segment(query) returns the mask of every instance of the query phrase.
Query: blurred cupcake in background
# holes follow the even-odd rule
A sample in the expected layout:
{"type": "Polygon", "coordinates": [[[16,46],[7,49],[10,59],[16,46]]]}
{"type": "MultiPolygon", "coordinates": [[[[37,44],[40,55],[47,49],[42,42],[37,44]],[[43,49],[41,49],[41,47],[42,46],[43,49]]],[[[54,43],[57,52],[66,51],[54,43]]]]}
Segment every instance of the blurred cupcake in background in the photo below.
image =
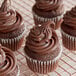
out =
{"type": "Polygon", "coordinates": [[[32,29],[31,30],[26,40],[25,50],[24,48],[25,52],[25,54],[27,62],[28,67],[35,73],[44,74],[46,74],[55,70],[57,66],[62,53],[62,51],[59,43],[58,38],[54,30],[50,28],[49,28],[52,23],[53,26],[53,23],[49,21],[44,23],[43,22],[42,26],[36,26],[32,29]]]}
{"type": "Polygon", "coordinates": [[[64,20],[61,26],[61,30],[63,43],[64,47],[65,47],[71,51],[76,51],[76,7],[72,8],[72,10],[67,12],[64,16],[64,20]]]}
{"type": "Polygon", "coordinates": [[[17,61],[15,57],[15,56],[11,50],[7,48],[0,45],[0,76],[19,76],[20,75],[20,71],[18,66],[17,65],[17,61]]]}
{"type": "Polygon", "coordinates": [[[4,0],[4,1],[1,6],[0,11],[0,42],[2,45],[7,47],[13,50],[13,51],[18,50],[21,46],[23,42],[25,33],[25,27],[22,16],[16,11],[12,9],[11,8],[11,0],[4,0]]]}
{"type": "Polygon", "coordinates": [[[32,9],[35,23],[37,25],[41,24],[47,21],[53,21],[55,24],[55,26],[51,25],[52,28],[54,29],[58,29],[60,26],[63,20],[64,8],[63,0],[35,0],[36,2],[32,9]]]}

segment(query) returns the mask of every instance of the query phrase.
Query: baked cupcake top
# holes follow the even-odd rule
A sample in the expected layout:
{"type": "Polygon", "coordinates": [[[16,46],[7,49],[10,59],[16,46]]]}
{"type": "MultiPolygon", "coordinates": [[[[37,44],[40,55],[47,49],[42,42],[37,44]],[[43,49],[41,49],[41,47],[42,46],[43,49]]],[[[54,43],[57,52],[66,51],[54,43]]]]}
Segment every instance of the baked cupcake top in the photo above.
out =
{"type": "Polygon", "coordinates": [[[72,9],[72,10],[67,12],[64,16],[64,20],[61,27],[63,30],[65,32],[73,36],[76,36],[76,32],[75,34],[76,30],[76,7],[75,7],[73,8],[72,9]]]}
{"type": "Polygon", "coordinates": [[[29,56],[33,58],[37,57],[42,59],[44,56],[45,54],[47,56],[49,54],[51,55],[49,56],[52,60],[55,56],[57,56],[59,52],[58,48],[57,50],[58,46],[59,42],[58,44],[58,38],[56,34],[50,27],[51,23],[52,25],[53,23],[49,21],[47,22],[42,24],[42,26],[38,26],[33,28],[32,30],[31,28],[31,32],[30,32],[28,37],[27,38],[26,44],[25,51],[29,56]],[[40,57],[41,56],[43,57],[40,57]]]}
{"type": "Polygon", "coordinates": [[[4,1],[1,6],[0,9],[0,32],[7,33],[5,32],[10,32],[14,30],[17,30],[20,26],[21,28],[22,22],[22,16],[16,11],[12,9],[11,8],[11,0],[4,0],[4,1]]]}
{"type": "Polygon", "coordinates": [[[47,14],[50,13],[50,15],[48,17],[55,17],[61,15],[62,13],[64,13],[64,8],[63,8],[63,0],[35,0],[36,2],[35,6],[34,7],[33,9],[35,13],[38,14],[39,16],[43,16],[46,17],[47,14]],[[46,13],[45,16],[44,13],[46,13]],[[51,15],[52,14],[52,15],[51,15]]]}
{"type": "Polygon", "coordinates": [[[0,45],[0,76],[2,76],[7,75],[11,73],[15,70],[16,66],[16,62],[17,64],[15,57],[15,56],[12,52],[12,51],[0,45]]]}

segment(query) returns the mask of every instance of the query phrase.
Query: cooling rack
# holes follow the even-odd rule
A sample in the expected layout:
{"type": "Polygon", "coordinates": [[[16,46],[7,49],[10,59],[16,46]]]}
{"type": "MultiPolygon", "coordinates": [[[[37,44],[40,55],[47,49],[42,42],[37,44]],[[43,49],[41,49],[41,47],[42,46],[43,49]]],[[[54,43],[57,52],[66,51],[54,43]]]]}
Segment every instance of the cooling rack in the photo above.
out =
{"type": "MultiPolygon", "coordinates": [[[[74,52],[69,52],[67,49],[63,48],[63,53],[61,59],[60,59],[58,67],[55,72],[52,72],[50,76],[76,76],[76,53],[74,52]]],[[[34,23],[31,9],[34,3],[35,3],[34,0],[11,0],[13,1],[12,4],[13,9],[14,8],[21,13],[24,19],[24,22],[26,26],[25,30],[26,29],[25,41],[26,41],[26,37],[28,34],[30,30],[34,25],[34,23]]],[[[24,45],[23,44],[22,48],[15,53],[16,57],[18,61],[18,64],[20,68],[20,73],[21,71],[20,76],[36,76],[32,71],[31,72],[26,63],[26,59],[24,54],[24,50],[23,49],[24,45]]],[[[65,7],[65,11],[67,11],[71,9],[71,8],[75,6],[76,2],[76,0],[64,0],[65,7]]],[[[61,43],[61,39],[60,30],[57,30],[57,35],[58,33],[60,43],[61,43]]]]}

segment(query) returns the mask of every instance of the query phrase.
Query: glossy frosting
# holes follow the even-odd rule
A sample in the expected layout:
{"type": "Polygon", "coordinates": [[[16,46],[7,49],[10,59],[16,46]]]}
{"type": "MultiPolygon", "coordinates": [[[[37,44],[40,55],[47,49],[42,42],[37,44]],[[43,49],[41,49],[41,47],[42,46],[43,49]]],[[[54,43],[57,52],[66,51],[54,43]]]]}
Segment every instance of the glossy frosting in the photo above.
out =
{"type": "Polygon", "coordinates": [[[73,7],[72,10],[66,12],[66,14],[64,16],[64,20],[61,26],[62,31],[63,31],[67,34],[72,35],[70,36],[75,36],[76,38],[76,7],[73,7]]]}
{"type": "Polygon", "coordinates": [[[26,46],[31,50],[29,51],[31,51],[38,54],[45,54],[55,52],[53,51],[57,48],[58,40],[57,35],[53,34],[55,33],[50,27],[51,23],[52,24],[54,23],[49,21],[43,24],[41,25],[43,26],[35,27],[33,28],[30,33],[28,37],[27,38],[26,46]]]}
{"type": "Polygon", "coordinates": [[[56,17],[61,17],[63,15],[64,11],[64,7],[63,0],[35,0],[36,2],[32,9],[34,14],[35,16],[35,14],[39,17],[48,18],[48,19],[56,17]]]}
{"type": "Polygon", "coordinates": [[[8,48],[2,47],[0,44],[0,76],[4,76],[8,75],[14,71],[16,67],[16,60],[14,54],[10,51],[12,50],[6,49],[8,48]]]}
{"type": "Polygon", "coordinates": [[[9,32],[15,30],[21,26],[22,18],[19,13],[14,10],[11,9],[11,0],[4,0],[4,1],[1,6],[0,9],[0,31],[2,32],[6,32],[4,33],[9,32]]]}
{"type": "Polygon", "coordinates": [[[62,0],[35,0],[36,2],[36,4],[37,8],[42,9],[44,11],[54,10],[59,8],[62,3],[62,0]]]}
{"type": "Polygon", "coordinates": [[[70,27],[74,29],[76,29],[76,7],[75,7],[73,8],[72,9],[72,10],[67,12],[64,16],[64,24],[65,24],[70,27]]]}

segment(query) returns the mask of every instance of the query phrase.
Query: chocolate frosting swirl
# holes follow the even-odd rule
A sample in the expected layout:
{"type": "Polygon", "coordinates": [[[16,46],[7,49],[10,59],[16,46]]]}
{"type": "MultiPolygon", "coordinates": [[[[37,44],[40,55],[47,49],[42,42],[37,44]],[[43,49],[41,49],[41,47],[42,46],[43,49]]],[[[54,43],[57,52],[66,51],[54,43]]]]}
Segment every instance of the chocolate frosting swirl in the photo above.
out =
{"type": "Polygon", "coordinates": [[[44,10],[42,11],[46,11],[53,10],[59,8],[62,3],[62,0],[35,0],[36,2],[37,9],[38,8],[44,10]]]}
{"type": "Polygon", "coordinates": [[[0,76],[5,76],[11,73],[15,70],[16,66],[16,60],[14,54],[11,52],[12,51],[0,45],[0,76]]]}
{"type": "Polygon", "coordinates": [[[76,29],[76,7],[75,7],[73,8],[72,9],[72,10],[67,12],[64,16],[64,24],[65,24],[70,27],[74,29],[76,29]]]}
{"type": "Polygon", "coordinates": [[[14,30],[20,27],[19,26],[18,24],[20,24],[20,22],[21,22],[19,18],[19,14],[15,11],[10,8],[11,6],[11,0],[4,0],[4,1],[1,6],[0,11],[0,31],[2,32],[6,32],[14,30]]]}
{"type": "Polygon", "coordinates": [[[36,28],[36,26],[32,29],[31,30],[31,31],[28,37],[27,38],[26,46],[32,51],[39,54],[45,54],[53,51],[54,48],[55,50],[58,40],[56,36],[56,39],[54,35],[53,37],[53,31],[50,27],[51,23],[52,24],[54,23],[49,21],[47,23],[46,21],[43,25],[42,23],[42,26],[37,26],[36,28]]]}

